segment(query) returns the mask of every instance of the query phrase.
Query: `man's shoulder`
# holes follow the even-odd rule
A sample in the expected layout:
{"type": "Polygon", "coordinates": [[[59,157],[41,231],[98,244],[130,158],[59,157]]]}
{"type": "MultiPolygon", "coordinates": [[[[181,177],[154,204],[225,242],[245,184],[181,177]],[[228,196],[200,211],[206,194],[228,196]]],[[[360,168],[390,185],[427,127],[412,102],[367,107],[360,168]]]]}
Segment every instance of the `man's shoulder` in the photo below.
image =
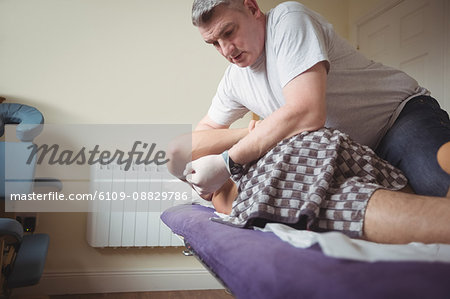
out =
{"type": "Polygon", "coordinates": [[[291,9],[298,10],[303,10],[307,8],[301,3],[296,1],[287,1],[279,4],[273,9],[278,10],[287,10],[291,9]]]}
{"type": "Polygon", "coordinates": [[[276,26],[280,22],[287,16],[291,16],[295,19],[312,20],[321,24],[327,24],[328,22],[319,14],[300,3],[295,1],[290,1],[281,3],[274,8],[269,12],[269,26],[276,26]]]}
{"type": "Polygon", "coordinates": [[[293,12],[306,12],[308,9],[302,4],[298,2],[294,1],[286,1],[288,2],[283,2],[279,4],[270,11],[271,16],[276,19],[281,17],[286,14],[293,12]]]}

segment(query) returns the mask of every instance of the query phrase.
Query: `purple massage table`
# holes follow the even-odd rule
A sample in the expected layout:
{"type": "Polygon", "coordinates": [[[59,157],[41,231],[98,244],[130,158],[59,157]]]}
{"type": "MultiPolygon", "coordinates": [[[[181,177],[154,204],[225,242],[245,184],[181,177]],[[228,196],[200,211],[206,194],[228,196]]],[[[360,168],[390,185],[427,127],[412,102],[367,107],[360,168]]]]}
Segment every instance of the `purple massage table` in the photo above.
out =
{"type": "Polygon", "coordinates": [[[370,263],[338,259],[325,256],[318,245],[305,249],[296,248],[281,240],[271,233],[238,228],[211,221],[209,218],[214,216],[214,210],[200,205],[180,205],[167,209],[161,217],[174,233],[183,237],[187,248],[209,269],[236,298],[347,298],[378,298],[406,298],[410,299],[417,298],[450,298],[450,263],[404,262],[380,262],[370,263]]]}

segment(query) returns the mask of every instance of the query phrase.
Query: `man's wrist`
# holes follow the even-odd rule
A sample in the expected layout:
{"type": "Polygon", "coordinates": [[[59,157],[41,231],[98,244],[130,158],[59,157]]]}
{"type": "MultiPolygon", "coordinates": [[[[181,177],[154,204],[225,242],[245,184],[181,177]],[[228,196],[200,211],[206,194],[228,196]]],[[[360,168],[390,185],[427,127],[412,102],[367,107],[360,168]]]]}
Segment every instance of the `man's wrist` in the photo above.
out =
{"type": "Polygon", "coordinates": [[[222,153],[223,160],[224,159],[228,172],[232,175],[234,175],[242,173],[243,170],[243,166],[240,164],[234,162],[229,155],[228,150],[227,150],[222,153]]]}

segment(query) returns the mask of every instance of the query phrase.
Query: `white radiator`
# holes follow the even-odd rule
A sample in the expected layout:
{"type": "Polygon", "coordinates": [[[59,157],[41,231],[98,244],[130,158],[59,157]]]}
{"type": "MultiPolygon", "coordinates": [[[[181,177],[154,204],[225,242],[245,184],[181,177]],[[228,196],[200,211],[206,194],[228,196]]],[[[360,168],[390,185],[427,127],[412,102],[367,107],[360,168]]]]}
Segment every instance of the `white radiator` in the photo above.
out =
{"type": "Polygon", "coordinates": [[[165,166],[143,165],[133,165],[127,170],[117,164],[101,165],[96,164],[91,166],[90,193],[96,198],[90,202],[90,210],[87,221],[87,240],[91,247],[141,247],[164,246],[183,246],[182,242],[160,219],[161,212],[174,205],[188,203],[192,201],[192,193],[190,187],[170,174],[165,166]]]}

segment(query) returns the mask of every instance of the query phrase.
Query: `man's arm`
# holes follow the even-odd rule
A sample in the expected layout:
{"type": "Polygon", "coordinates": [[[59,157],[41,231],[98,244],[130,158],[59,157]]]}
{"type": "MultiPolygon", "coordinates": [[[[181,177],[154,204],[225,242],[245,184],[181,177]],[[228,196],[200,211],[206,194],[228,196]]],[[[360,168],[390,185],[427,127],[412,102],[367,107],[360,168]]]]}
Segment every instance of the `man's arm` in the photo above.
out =
{"type": "MultiPolygon", "coordinates": [[[[325,100],[327,69],[327,62],[320,62],[292,80],[283,88],[286,104],[268,117],[258,126],[231,148],[228,152],[230,158],[236,163],[243,164],[256,160],[282,140],[304,131],[311,131],[324,127],[326,116],[326,104],[325,100]]],[[[198,159],[187,165],[185,172],[188,176],[187,180],[192,184],[199,194],[208,194],[215,191],[231,176],[223,159],[220,155],[210,155],[198,159]]]]}
{"type": "Polygon", "coordinates": [[[186,164],[201,157],[209,155],[220,154],[231,147],[248,134],[250,128],[234,129],[227,129],[227,126],[217,124],[207,116],[205,116],[196,127],[194,132],[182,135],[171,141],[168,147],[167,153],[169,158],[168,168],[171,173],[177,177],[184,180],[183,172],[185,171],[186,164]]]}
{"type": "MultiPolygon", "coordinates": [[[[185,180],[184,172],[187,162],[209,155],[217,155],[230,148],[241,139],[247,135],[249,131],[253,130],[256,125],[256,121],[251,121],[248,128],[236,129],[207,129],[210,125],[199,125],[193,133],[180,136],[171,142],[168,149],[168,155],[169,159],[168,168],[171,173],[180,179],[185,180]]],[[[231,210],[232,203],[236,197],[237,193],[237,188],[230,178],[213,194],[199,194],[206,200],[212,200],[214,206],[218,212],[229,214],[231,210]]]]}
{"type": "Polygon", "coordinates": [[[226,125],[222,125],[218,124],[211,119],[207,114],[206,116],[204,116],[200,122],[199,122],[194,131],[204,130],[217,129],[226,129],[230,127],[226,125]]]}
{"type": "Polygon", "coordinates": [[[240,164],[244,164],[250,162],[259,158],[282,140],[304,131],[311,131],[316,130],[324,126],[326,118],[326,104],[325,99],[326,87],[327,67],[326,62],[320,62],[305,72],[290,81],[283,89],[283,94],[286,100],[286,104],[274,112],[249,134],[230,149],[229,154],[233,161],[240,164]]]}

